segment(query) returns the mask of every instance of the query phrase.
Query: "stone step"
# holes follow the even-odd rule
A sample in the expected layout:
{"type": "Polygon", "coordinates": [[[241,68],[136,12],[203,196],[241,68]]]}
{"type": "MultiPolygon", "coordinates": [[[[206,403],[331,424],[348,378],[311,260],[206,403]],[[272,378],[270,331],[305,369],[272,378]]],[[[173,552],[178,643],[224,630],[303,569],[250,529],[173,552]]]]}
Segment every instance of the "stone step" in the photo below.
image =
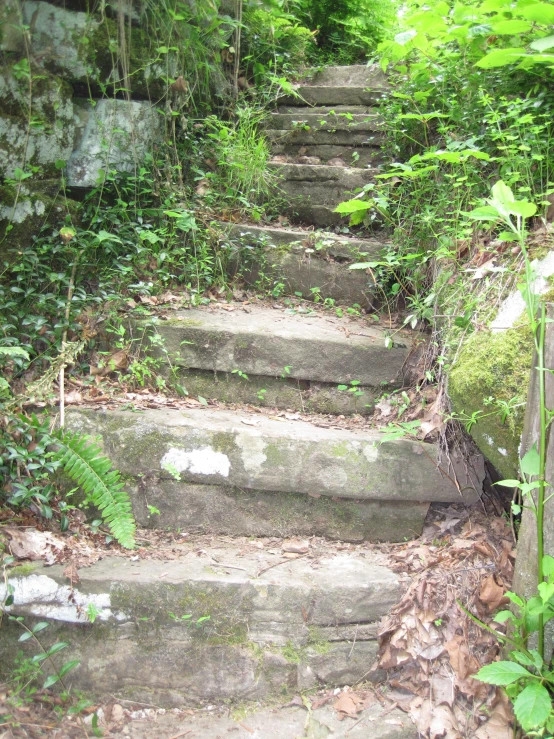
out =
{"type": "MultiPolygon", "coordinates": [[[[248,375],[278,378],[284,374],[292,379],[338,384],[356,381],[363,386],[379,387],[400,382],[416,334],[404,331],[395,333],[393,348],[385,347],[385,331],[368,318],[341,318],[331,313],[299,313],[292,309],[275,309],[267,305],[235,303],[173,312],[173,318],[156,322],[156,330],[164,341],[163,351],[175,365],[189,368],[231,373],[236,369],[248,375]]],[[[138,322],[138,326],[148,328],[148,324],[138,322]]]]}
{"type": "Polygon", "coordinates": [[[365,85],[345,87],[339,84],[335,86],[327,85],[299,84],[293,86],[295,94],[283,95],[278,101],[278,107],[299,106],[303,103],[312,106],[365,106],[370,107],[382,104],[386,95],[386,89],[378,87],[369,87],[365,85]]]}
{"type": "Polygon", "coordinates": [[[381,116],[373,108],[371,113],[344,113],[335,111],[326,113],[308,108],[302,113],[272,113],[265,124],[268,130],[286,130],[300,133],[307,128],[313,131],[330,131],[337,132],[342,131],[373,132],[382,131],[384,126],[381,116]]]}
{"type": "Polygon", "coordinates": [[[333,144],[328,145],[316,144],[302,144],[276,140],[272,142],[272,151],[276,162],[304,164],[326,164],[342,166],[353,168],[365,168],[378,166],[385,161],[383,150],[378,146],[356,146],[333,144]]]}
{"type": "Polygon", "coordinates": [[[329,86],[333,87],[340,86],[347,88],[356,87],[373,87],[387,90],[389,86],[386,75],[378,64],[368,65],[361,65],[331,66],[315,69],[312,73],[308,72],[307,77],[312,85],[321,86],[329,86]]]}
{"type": "Polygon", "coordinates": [[[368,309],[373,303],[375,288],[370,276],[361,270],[349,270],[349,265],[358,262],[378,259],[388,243],[383,239],[351,239],[324,232],[290,230],[241,224],[228,224],[220,222],[218,226],[221,230],[220,242],[232,245],[238,256],[233,260],[232,271],[235,276],[239,275],[249,284],[275,289],[275,285],[282,285],[283,294],[296,295],[300,294],[303,298],[320,302],[329,298],[341,305],[351,306],[355,304],[368,309]],[[245,247],[250,251],[244,254],[245,247]]]}
{"type": "Polygon", "coordinates": [[[243,490],[317,495],[366,501],[407,502],[475,502],[484,476],[482,459],[476,459],[475,472],[456,456],[437,462],[438,449],[433,445],[407,439],[388,440],[380,431],[322,427],[308,422],[239,411],[205,408],[148,410],[137,413],[121,410],[100,411],[81,408],[68,410],[67,421],[69,429],[99,437],[108,456],[122,473],[134,477],[145,475],[197,484],[237,487],[243,490]]]}
{"type": "Polygon", "coordinates": [[[316,107],[310,106],[286,105],[282,105],[275,108],[275,113],[280,114],[286,114],[295,116],[300,119],[306,114],[311,114],[321,116],[334,114],[371,115],[378,114],[379,109],[371,106],[356,105],[346,106],[341,105],[331,106],[320,106],[316,107]]]}
{"type": "Polygon", "coordinates": [[[285,145],[338,145],[356,147],[380,147],[386,140],[385,133],[378,131],[361,131],[341,129],[334,131],[325,128],[305,130],[306,129],[266,129],[264,133],[272,146],[272,150],[275,154],[274,146],[285,145]]]}
{"type": "Polygon", "coordinates": [[[369,739],[368,730],[371,730],[371,739],[417,739],[418,733],[408,716],[399,709],[391,710],[379,705],[377,700],[357,715],[344,721],[331,704],[318,707],[308,713],[307,708],[296,706],[262,708],[249,712],[247,716],[234,716],[227,711],[224,716],[214,715],[214,711],[197,712],[194,716],[181,715],[177,716],[167,713],[132,723],[132,739],[174,739],[182,731],[192,739],[213,739],[236,736],[240,739],[292,739],[296,737],[331,737],[353,739],[369,739]]]}
{"type": "Polygon", "coordinates": [[[363,186],[371,182],[379,170],[375,168],[358,168],[324,165],[279,163],[270,163],[270,168],[278,175],[280,189],[290,197],[290,204],[287,210],[289,217],[295,222],[310,224],[319,227],[335,226],[346,222],[341,214],[333,212],[338,204],[353,197],[363,186]]]}
{"type": "MultiPolygon", "coordinates": [[[[12,585],[14,602],[6,611],[30,619],[48,620],[52,625],[44,639],[68,641],[63,660],[78,659],[81,665],[70,673],[71,686],[97,698],[115,693],[119,700],[141,701],[168,708],[208,701],[219,705],[276,698],[284,703],[299,692],[323,685],[340,687],[376,677],[371,670],[378,649],[376,636],[378,622],[402,596],[405,589],[398,575],[387,568],[381,556],[369,550],[339,552],[323,547],[291,561],[269,545],[258,550],[252,542],[212,542],[206,551],[200,542],[173,546],[170,560],[109,557],[79,571],[79,582],[68,585],[63,565],[36,568],[31,573],[14,577],[0,587],[3,603],[12,585]],[[92,625],[85,612],[90,603],[96,607],[97,615],[92,625]]],[[[17,642],[18,628],[13,622],[3,630],[2,661],[9,663],[15,650],[27,647],[17,642]]]]}
{"type": "Polygon", "coordinates": [[[324,205],[335,207],[340,202],[351,196],[373,180],[378,171],[377,169],[359,169],[347,167],[324,165],[288,164],[280,163],[269,163],[270,168],[276,173],[279,181],[279,187],[287,194],[294,198],[298,198],[315,205],[324,205]]]}

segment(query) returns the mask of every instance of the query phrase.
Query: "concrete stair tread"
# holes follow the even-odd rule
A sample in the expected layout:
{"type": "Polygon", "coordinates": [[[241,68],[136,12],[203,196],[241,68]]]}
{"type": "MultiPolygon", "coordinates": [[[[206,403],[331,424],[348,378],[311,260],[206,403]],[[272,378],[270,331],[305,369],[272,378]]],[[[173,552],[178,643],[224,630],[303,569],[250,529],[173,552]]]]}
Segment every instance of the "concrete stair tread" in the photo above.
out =
{"type": "Polygon", "coordinates": [[[360,131],[373,131],[382,130],[384,124],[382,119],[377,113],[367,114],[321,114],[308,109],[303,115],[274,113],[269,118],[265,127],[270,130],[291,130],[299,133],[303,127],[298,124],[308,125],[319,131],[329,130],[360,131]]]}
{"type": "Polygon", "coordinates": [[[37,568],[30,573],[10,578],[15,602],[6,610],[30,618],[47,618],[55,635],[78,623],[81,627],[72,629],[67,659],[78,658],[82,666],[72,674],[72,685],[78,689],[85,687],[98,695],[111,693],[167,707],[205,700],[218,702],[253,700],[290,695],[321,685],[342,686],[366,679],[377,653],[376,624],[402,596],[405,588],[399,576],[390,570],[379,555],[366,548],[351,552],[316,552],[310,547],[305,555],[288,561],[278,546],[274,551],[243,541],[221,547],[213,540],[206,551],[193,543],[177,546],[170,560],[107,557],[79,571],[79,582],[68,587],[63,565],[37,568]],[[86,610],[92,602],[97,612],[94,624],[89,623],[86,610]],[[197,627],[198,618],[210,617],[197,627]],[[180,620],[188,613],[191,622],[180,620]]]}
{"type": "Polygon", "coordinates": [[[291,245],[296,249],[301,250],[317,244],[316,255],[330,254],[332,256],[346,259],[350,261],[358,260],[361,254],[375,256],[391,242],[387,237],[358,238],[341,235],[326,231],[320,231],[312,229],[288,228],[256,225],[243,223],[231,223],[220,221],[217,225],[228,234],[234,236],[239,236],[243,234],[251,234],[260,239],[266,239],[268,243],[274,246],[291,245]]]}
{"type": "Polygon", "coordinates": [[[434,445],[405,439],[386,440],[381,431],[338,428],[323,428],[307,421],[285,419],[227,409],[193,408],[185,410],[147,410],[137,414],[124,410],[97,411],[93,409],[68,409],[67,424],[69,429],[100,437],[114,465],[125,475],[165,475],[187,483],[233,486],[243,490],[257,490],[354,499],[366,501],[414,502],[474,502],[481,487],[484,471],[481,458],[476,458],[474,470],[455,455],[437,464],[438,450],[434,445]]]}
{"type": "Polygon", "coordinates": [[[364,170],[363,172],[355,168],[330,165],[290,164],[282,163],[270,163],[270,167],[282,178],[287,181],[332,182],[342,185],[349,185],[352,180],[352,187],[356,183],[364,184],[370,181],[372,177],[380,171],[377,168],[364,170]]]}
{"type": "Polygon", "coordinates": [[[378,129],[364,129],[362,125],[360,128],[348,129],[344,128],[333,131],[326,127],[313,128],[309,130],[297,129],[265,129],[265,135],[272,146],[285,144],[290,145],[298,144],[325,145],[329,146],[336,145],[355,147],[379,147],[385,141],[384,134],[378,129]]]}
{"type": "Polygon", "coordinates": [[[329,312],[294,313],[294,309],[276,309],[265,303],[261,305],[253,304],[231,303],[174,312],[171,319],[157,322],[157,330],[165,340],[165,349],[178,362],[187,367],[224,372],[232,372],[237,369],[247,374],[280,377],[287,365],[286,377],[332,383],[357,381],[364,385],[376,386],[399,381],[403,366],[408,357],[415,334],[408,331],[401,331],[395,334],[394,345],[391,349],[385,346],[385,330],[370,323],[368,319],[340,317],[329,312]]]}
{"type": "Polygon", "coordinates": [[[333,114],[349,113],[355,115],[374,115],[379,114],[379,107],[356,105],[315,106],[309,106],[290,105],[277,107],[274,112],[280,114],[298,116],[301,120],[303,115],[307,114],[311,115],[322,116],[333,114]]]}
{"type": "Polygon", "coordinates": [[[340,86],[344,87],[371,86],[381,88],[388,88],[387,78],[379,65],[375,64],[371,66],[361,64],[357,65],[329,66],[315,69],[307,72],[306,77],[313,86],[340,86]]]}
{"type": "Polygon", "coordinates": [[[360,106],[369,107],[381,104],[387,88],[379,87],[372,87],[364,85],[357,86],[327,85],[299,84],[293,86],[296,95],[283,95],[278,102],[278,107],[285,107],[289,105],[298,106],[302,104],[314,106],[360,106]]]}
{"type": "Polygon", "coordinates": [[[323,706],[312,711],[310,719],[305,708],[295,707],[285,707],[263,708],[248,713],[246,717],[235,720],[231,717],[203,713],[194,717],[165,715],[138,722],[134,721],[132,725],[133,739],[151,739],[154,732],[157,739],[171,739],[181,731],[191,731],[191,739],[213,739],[217,737],[236,736],[240,739],[291,739],[295,737],[310,736],[305,733],[307,721],[312,736],[343,736],[346,729],[348,739],[368,739],[368,730],[371,729],[371,739],[417,739],[418,733],[408,716],[398,709],[385,711],[377,704],[370,706],[361,713],[355,719],[339,720],[337,713],[331,706],[323,706]],[[315,734],[316,729],[324,733],[315,734]]]}

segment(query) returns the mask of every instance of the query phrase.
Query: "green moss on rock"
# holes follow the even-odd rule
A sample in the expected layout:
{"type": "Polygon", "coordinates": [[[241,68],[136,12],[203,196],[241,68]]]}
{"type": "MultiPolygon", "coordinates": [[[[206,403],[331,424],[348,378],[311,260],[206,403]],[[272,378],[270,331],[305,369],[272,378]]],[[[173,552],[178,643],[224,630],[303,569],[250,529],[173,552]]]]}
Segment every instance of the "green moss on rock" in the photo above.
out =
{"type": "Polygon", "coordinates": [[[519,327],[496,333],[482,331],[473,334],[467,338],[449,377],[449,392],[454,412],[470,418],[478,410],[485,414],[470,429],[471,434],[480,449],[502,476],[512,478],[518,474],[518,453],[523,423],[524,407],[520,407],[508,416],[504,423],[495,405],[484,405],[488,397],[507,402],[515,398],[523,404],[526,398],[529,382],[533,350],[533,340],[528,324],[519,327]]]}

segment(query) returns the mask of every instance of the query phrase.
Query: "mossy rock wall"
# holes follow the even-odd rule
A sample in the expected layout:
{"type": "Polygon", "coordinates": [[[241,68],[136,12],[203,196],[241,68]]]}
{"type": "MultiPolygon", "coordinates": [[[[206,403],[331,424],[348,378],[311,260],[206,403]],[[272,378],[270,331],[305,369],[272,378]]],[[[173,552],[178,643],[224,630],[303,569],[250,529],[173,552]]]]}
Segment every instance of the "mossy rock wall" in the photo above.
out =
{"type": "Polygon", "coordinates": [[[519,469],[518,456],[523,423],[525,400],[528,389],[532,362],[533,340],[528,324],[495,333],[487,330],[476,332],[467,337],[450,373],[448,387],[453,411],[466,419],[479,412],[480,418],[470,428],[470,433],[480,450],[504,478],[517,478],[519,469]],[[508,402],[515,398],[520,405],[503,420],[500,409],[495,401],[508,402]],[[487,404],[489,397],[494,399],[491,404],[487,404]]]}

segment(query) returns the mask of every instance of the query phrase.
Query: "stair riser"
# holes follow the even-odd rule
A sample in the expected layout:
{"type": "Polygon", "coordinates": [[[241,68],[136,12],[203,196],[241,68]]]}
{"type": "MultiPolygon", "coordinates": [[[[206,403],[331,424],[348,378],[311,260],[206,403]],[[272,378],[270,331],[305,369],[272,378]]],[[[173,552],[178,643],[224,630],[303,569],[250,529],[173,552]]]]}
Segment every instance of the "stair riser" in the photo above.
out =
{"type": "Polygon", "coordinates": [[[384,135],[378,132],[374,133],[364,133],[344,131],[339,131],[335,132],[322,130],[317,131],[290,131],[274,129],[265,131],[266,137],[272,145],[272,151],[275,153],[273,145],[337,145],[355,147],[380,147],[385,143],[385,139],[384,135]]]}
{"type": "Polygon", "coordinates": [[[328,66],[316,71],[310,79],[310,83],[314,85],[325,86],[339,86],[347,88],[355,86],[380,88],[384,90],[389,88],[387,77],[378,65],[366,66],[368,65],[348,65],[346,66],[328,66]]]}
{"type": "Polygon", "coordinates": [[[67,413],[67,428],[101,437],[107,455],[121,472],[135,477],[140,474],[175,476],[184,482],[221,485],[261,491],[312,494],[369,501],[407,502],[457,502],[475,500],[477,493],[471,484],[480,489],[484,473],[479,459],[474,483],[469,480],[464,465],[453,462],[462,493],[453,480],[451,470],[449,478],[436,468],[436,448],[432,445],[400,440],[376,445],[380,438],[379,434],[320,428],[298,421],[277,421],[260,416],[246,418],[246,424],[234,413],[220,410],[146,411],[136,414],[125,411],[113,411],[109,414],[73,409],[67,413]]]}
{"type": "Polygon", "coordinates": [[[348,115],[312,113],[308,108],[303,115],[280,113],[273,113],[266,122],[267,129],[274,130],[286,130],[299,133],[308,125],[312,132],[320,131],[367,132],[373,132],[382,131],[384,124],[383,120],[377,115],[352,114],[348,115]]]}
{"type": "Polygon", "coordinates": [[[361,171],[354,168],[347,168],[340,166],[322,165],[269,163],[269,167],[282,182],[308,182],[316,184],[334,184],[345,189],[351,189],[362,186],[372,181],[378,170],[361,171]]]}
{"type": "Polygon", "coordinates": [[[311,157],[319,159],[322,164],[326,164],[331,160],[342,159],[347,167],[354,168],[376,167],[384,161],[383,151],[377,147],[357,147],[334,145],[310,145],[273,143],[272,148],[273,156],[285,156],[288,162],[294,163],[298,161],[300,157],[311,157]]]}
{"type": "Polygon", "coordinates": [[[300,100],[294,96],[283,96],[279,101],[279,106],[285,106],[292,105],[297,106],[304,102],[308,105],[321,106],[371,106],[380,105],[384,99],[384,92],[380,90],[367,90],[361,87],[353,87],[349,88],[345,87],[317,86],[299,86],[296,91],[300,97],[300,100]]]}
{"type": "Polygon", "coordinates": [[[218,486],[190,484],[159,478],[144,477],[129,486],[135,516],[140,525],[149,528],[196,533],[262,537],[321,536],[333,540],[353,542],[392,542],[409,540],[420,536],[429,504],[413,502],[386,503],[360,502],[343,499],[336,501],[324,496],[318,498],[295,494],[271,493],[218,486]],[[161,514],[151,515],[149,505],[157,508],[161,514]]]}
{"type": "Polygon", "coordinates": [[[343,186],[339,184],[333,183],[326,184],[318,182],[302,181],[285,181],[280,184],[280,189],[287,195],[294,199],[290,202],[292,208],[299,202],[303,204],[314,205],[324,205],[333,210],[339,203],[352,198],[358,193],[360,188],[357,186],[353,187],[343,186]]]}
{"type": "MultiPolygon", "coordinates": [[[[338,390],[336,385],[255,375],[249,374],[247,381],[236,374],[174,368],[170,371],[169,364],[161,364],[160,373],[185,387],[191,397],[201,397],[231,404],[242,404],[300,412],[350,415],[354,414],[367,415],[373,412],[374,404],[386,387],[380,388],[358,386],[361,395],[355,395],[347,391],[338,390]]],[[[148,354],[157,357],[163,363],[165,355],[154,350],[148,354]]]]}

